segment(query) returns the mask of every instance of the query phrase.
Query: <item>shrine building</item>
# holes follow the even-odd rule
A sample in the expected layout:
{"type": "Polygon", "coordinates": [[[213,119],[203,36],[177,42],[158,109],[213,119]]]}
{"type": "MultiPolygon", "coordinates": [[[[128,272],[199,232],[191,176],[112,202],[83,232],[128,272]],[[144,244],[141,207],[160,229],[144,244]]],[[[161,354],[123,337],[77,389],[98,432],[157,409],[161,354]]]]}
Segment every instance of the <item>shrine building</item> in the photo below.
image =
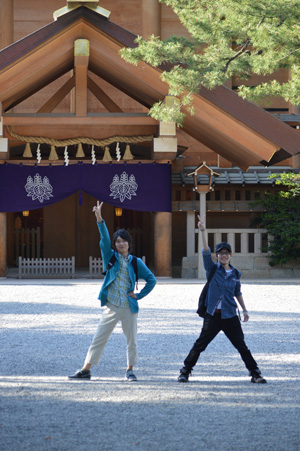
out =
{"type": "MultiPolygon", "coordinates": [[[[137,34],[146,38],[152,34],[166,38],[174,34],[186,36],[186,32],[171,9],[155,0],[120,0],[113,2],[106,0],[14,0],[0,0],[0,277],[5,277],[24,259],[73,258],[77,270],[89,267],[91,258],[100,258],[99,235],[92,209],[98,200],[104,202],[103,215],[111,234],[119,227],[129,229],[134,241],[134,254],[143,258],[158,277],[202,278],[201,255],[198,251],[197,214],[205,215],[210,247],[225,239],[231,243],[236,263],[245,277],[274,277],[281,274],[282,268],[269,269],[263,245],[269,238],[268,231],[255,228],[253,222],[257,207],[252,206],[253,200],[277,189],[269,174],[299,170],[300,141],[298,109],[278,98],[264,108],[240,98],[235,91],[235,80],[212,91],[201,88],[193,97],[194,116],[187,114],[182,128],[177,128],[175,123],[160,123],[147,114],[156,101],[176,102],[168,93],[168,86],[160,79],[161,69],[143,63],[133,66],[120,57],[120,50],[125,47],[134,47],[137,34]]],[[[289,75],[283,72],[277,75],[282,80],[289,75]]],[[[286,275],[292,277],[296,274],[291,269],[286,275]]]]}

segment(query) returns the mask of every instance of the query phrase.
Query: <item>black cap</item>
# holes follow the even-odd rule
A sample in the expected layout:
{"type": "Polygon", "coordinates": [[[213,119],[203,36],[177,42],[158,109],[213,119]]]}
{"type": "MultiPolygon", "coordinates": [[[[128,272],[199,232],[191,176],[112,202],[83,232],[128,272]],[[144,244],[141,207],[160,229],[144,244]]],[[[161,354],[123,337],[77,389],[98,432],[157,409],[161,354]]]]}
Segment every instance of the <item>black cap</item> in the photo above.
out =
{"type": "Polygon", "coordinates": [[[227,249],[231,254],[232,252],[231,245],[229,243],[225,242],[220,242],[222,243],[217,244],[215,250],[216,254],[217,253],[223,249],[223,248],[227,249]]]}

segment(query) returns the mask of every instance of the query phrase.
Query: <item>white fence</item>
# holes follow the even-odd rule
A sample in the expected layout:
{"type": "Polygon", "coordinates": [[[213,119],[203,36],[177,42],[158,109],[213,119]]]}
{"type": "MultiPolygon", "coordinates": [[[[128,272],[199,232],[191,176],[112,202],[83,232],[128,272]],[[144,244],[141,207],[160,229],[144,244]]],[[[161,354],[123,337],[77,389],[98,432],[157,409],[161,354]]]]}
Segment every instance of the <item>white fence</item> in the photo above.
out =
{"type": "MultiPolygon", "coordinates": [[[[212,250],[214,250],[215,245],[220,242],[226,241],[231,244],[232,249],[233,254],[264,254],[263,249],[264,245],[268,243],[271,239],[271,237],[266,229],[246,229],[243,228],[239,229],[207,229],[208,242],[212,250]]],[[[198,228],[194,231],[198,234],[198,228]]]]}
{"type": "MultiPolygon", "coordinates": [[[[231,245],[234,258],[234,265],[238,267],[242,272],[243,276],[256,278],[263,277],[268,278],[269,273],[268,254],[265,250],[272,237],[266,229],[243,228],[237,229],[227,229],[206,229],[209,247],[214,255],[215,245],[221,242],[227,242],[231,245]]],[[[190,221],[189,232],[187,236],[187,256],[182,259],[182,278],[194,278],[205,279],[206,275],[203,267],[202,256],[202,242],[198,228],[194,229],[194,216],[191,215],[193,221],[190,221]]]]}
{"type": "Polygon", "coordinates": [[[91,255],[89,258],[89,276],[92,278],[97,277],[97,278],[102,276],[103,278],[102,272],[104,271],[103,266],[103,261],[99,258],[93,258],[91,255]]]}
{"type": "Polygon", "coordinates": [[[35,258],[30,259],[19,257],[19,270],[18,275],[19,279],[26,278],[43,277],[56,278],[60,277],[65,278],[75,278],[75,258],[74,256],[70,258],[43,258],[39,259],[35,258]]]}

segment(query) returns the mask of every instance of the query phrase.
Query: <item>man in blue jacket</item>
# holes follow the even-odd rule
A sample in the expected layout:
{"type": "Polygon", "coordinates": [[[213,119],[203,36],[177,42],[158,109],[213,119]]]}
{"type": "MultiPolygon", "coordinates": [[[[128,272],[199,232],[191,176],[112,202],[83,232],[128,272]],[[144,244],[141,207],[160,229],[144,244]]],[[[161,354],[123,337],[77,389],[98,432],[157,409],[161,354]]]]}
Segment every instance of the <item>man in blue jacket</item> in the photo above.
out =
{"type": "Polygon", "coordinates": [[[246,308],[241,291],[240,277],[241,273],[234,268],[230,263],[232,253],[230,244],[225,242],[220,243],[216,246],[216,250],[217,265],[212,261],[211,252],[207,244],[205,232],[205,225],[203,220],[198,215],[198,221],[199,234],[201,231],[203,247],[203,261],[206,272],[208,278],[213,268],[216,266],[215,272],[210,282],[205,303],[206,305],[206,312],[201,333],[184,361],[184,367],[180,370],[180,374],[178,378],[178,382],[188,382],[189,376],[197,362],[201,354],[216,336],[222,330],[240,354],[243,361],[251,376],[251,383],[266,383],[250,351],[246,345],[240,321],[237,315],[237,306],[234,298],[235,296],[243,311],[244,322],[249,321],[249,315],[246,308]]]}
{"type": "Polygon", "coordinates": [[[156,284],[156,280],[154,276],[141,259],[137,257],[137,271],[138,277],[146,281],[144,288],[138,293],[134,292],[137,277],[134,269],[131,263],[133,258],[130,254],[131,238],[130,234],[124,229],[117,230],[112,237],[112,241],[114,249],[111,248],[111,242],[108,230],[101,214],[102,204],[98,203],[93,209],[94,210],[101,238],[100,243],[101,254],[104,268],[106,268],[114,255],[115,263],[107,271],[100,292],[99,297],[101,304],[104,308],[98,328],[87,353],[83,367],[73,375],[69,376],[69,379],[73,379],[90,380],[91,376],[90,368],[94,365],[98,365],[105,346],[113,330],[119,321],[121,321],[123,331],[126,337],[127,343],[127,369],[125,375],[126,380],[131,381],[136,381],[137,379],[133,372],[133,368],[137,361],[137,319],[139,307],[137,301],[149,294],[156,284]]]}

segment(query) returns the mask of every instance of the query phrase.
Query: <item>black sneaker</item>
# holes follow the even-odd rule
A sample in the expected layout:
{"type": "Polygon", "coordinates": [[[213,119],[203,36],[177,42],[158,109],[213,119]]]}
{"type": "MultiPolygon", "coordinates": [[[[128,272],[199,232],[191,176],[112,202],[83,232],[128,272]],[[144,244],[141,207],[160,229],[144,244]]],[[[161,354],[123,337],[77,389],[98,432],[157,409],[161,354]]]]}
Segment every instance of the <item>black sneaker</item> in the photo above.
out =
{"type": "Polygon", "coordinates": [[[91,374],[89,370],[79,370],[74,374],[67,377],[70,379],[75,379],[86,380],[90,380],[91,378],[91,374]]]}
{"type": "Polygon", "coordinates": [[[181,382],[185,383],[188,382],[190,373],[191,373],[191,370],[189,370],[185,367],[184,367],[180,369],[180,374],[177,380],[179,381],[177,382],[181,382]]]}
{"type": "Polygon", "coordinates": [[[261,375],[260,371],[252,371],[251,374],[251,383],[258,383],[263,384],[268,382],[261,376],[261,375]]]}

